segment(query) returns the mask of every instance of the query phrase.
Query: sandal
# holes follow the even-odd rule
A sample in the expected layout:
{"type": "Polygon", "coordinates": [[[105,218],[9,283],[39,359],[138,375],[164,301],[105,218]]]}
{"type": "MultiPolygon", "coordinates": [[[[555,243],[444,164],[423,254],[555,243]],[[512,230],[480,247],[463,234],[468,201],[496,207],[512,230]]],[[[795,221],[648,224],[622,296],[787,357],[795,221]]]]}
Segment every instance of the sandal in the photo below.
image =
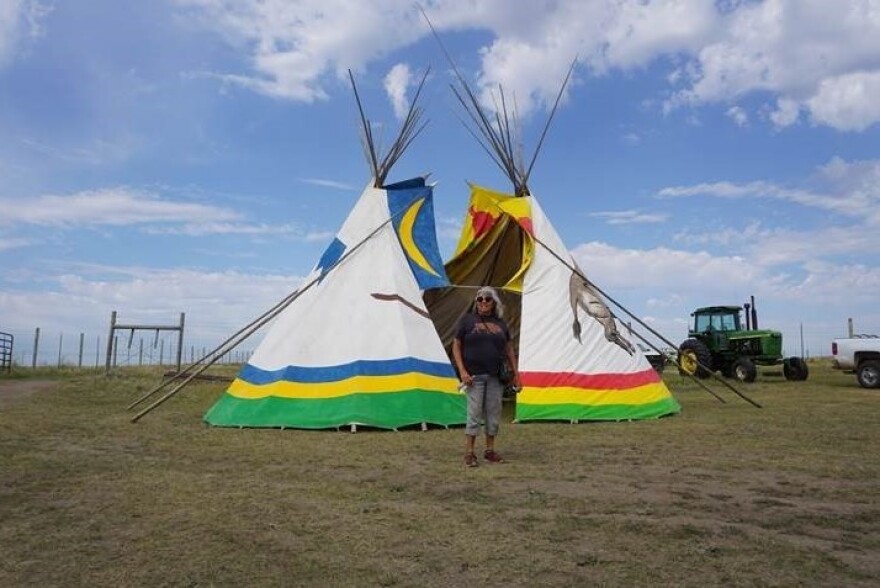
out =
{"type": "Polygon", "coordinates": [[[478,461],[476,455],[473,453],[468,453],[465,457],[465,463],[466,467],[478,467],[478,461]]]}
{"type": "Polygon", "coordinates": [[[502,463],[504,460],[500,454],[493,450],[486,450],[484,454],[484,458],[488,461],[492,463],[502,463]]]}

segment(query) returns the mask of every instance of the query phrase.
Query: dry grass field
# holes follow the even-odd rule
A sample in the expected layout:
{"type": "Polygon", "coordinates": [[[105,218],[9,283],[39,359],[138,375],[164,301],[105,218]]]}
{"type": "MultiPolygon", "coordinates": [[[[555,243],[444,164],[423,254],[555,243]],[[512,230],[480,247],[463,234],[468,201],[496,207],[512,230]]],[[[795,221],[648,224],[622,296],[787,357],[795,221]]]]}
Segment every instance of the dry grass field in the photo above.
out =
{"type": "Polygon", "coordinates": [[[504,424],[498,443],[508,462],[468,469],[462,466],[463,430],[381,432],[210,429],[200,419],[224,386],[218,382],[196,384],[134,425],[124,407],[158,382],[159,374],[136,370],[111,376],[54,372],[0,379],[0,586],[529,586],[877,586],[880,575],[880,394],[858,388],[854,376],[832,372],[827,361],[817,360],[808,383],[790,383],[774,375],[741,389],[765,407],[757,409],[715,384],[724,404],[668,369],[664,378],[684,408],[678,417],[630,423],[504,424]]]}

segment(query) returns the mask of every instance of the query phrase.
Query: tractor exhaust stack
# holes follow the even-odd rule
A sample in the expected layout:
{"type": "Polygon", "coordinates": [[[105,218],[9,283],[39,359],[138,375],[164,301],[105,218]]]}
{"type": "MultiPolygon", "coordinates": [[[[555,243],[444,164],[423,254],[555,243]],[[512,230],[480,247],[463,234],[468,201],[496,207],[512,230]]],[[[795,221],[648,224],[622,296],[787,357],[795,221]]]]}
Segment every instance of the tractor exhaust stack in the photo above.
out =
{"type": "Polygon", "coordinates": [[[758,322],[754,296],[750,296],[751,304],[751,327],[754,331],[758,329],[758,322]]]}

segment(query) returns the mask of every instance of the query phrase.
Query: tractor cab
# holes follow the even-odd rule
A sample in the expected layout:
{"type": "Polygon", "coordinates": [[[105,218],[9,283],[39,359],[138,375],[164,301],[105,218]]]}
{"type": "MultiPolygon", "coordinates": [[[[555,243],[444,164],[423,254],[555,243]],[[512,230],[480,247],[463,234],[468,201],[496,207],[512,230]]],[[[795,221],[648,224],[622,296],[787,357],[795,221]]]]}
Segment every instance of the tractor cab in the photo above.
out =
{"type": "Polygon", "coordinates": [[[742,308],[738,306],[713,306],[696,309],[692,314],[694,318],[693,324],[689,331],[689,337],[701,340],[713,352],[727,349],[729,345],[729,334],[742,331],[741,312],[742,308]]]}
{"type": "Polygon", "coordinates": [[[694,318],[693,327],[690,334],[694,335],[702,333],[709,333],[713,331],[722,331],[726,332],[743,330],[741,316],[742,307],[736,306],[714,306],[696,309],[692,314],[694,318]]]}

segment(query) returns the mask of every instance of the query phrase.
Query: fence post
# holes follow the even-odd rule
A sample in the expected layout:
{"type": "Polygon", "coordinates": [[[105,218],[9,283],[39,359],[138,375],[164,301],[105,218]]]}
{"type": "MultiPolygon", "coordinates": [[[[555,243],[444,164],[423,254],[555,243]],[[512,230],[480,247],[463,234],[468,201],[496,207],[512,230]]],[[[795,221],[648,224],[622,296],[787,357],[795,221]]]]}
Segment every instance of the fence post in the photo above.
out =
{"type": "Polygon", "coordinates": [[[106,367],[106,373],[109,374],[111,367],[111,359],[115,358],[113,353],[115,346],[114,335],[117,313],[114,309],[111,314],[110,327],[107,346],[106,367]]]}
{"type": "Polygon", "coordinates": [[[84,339],[84,333],[80,333],[79,345],[78,368],[82,368],[83,355],[84,339]]]}
{"type": "Polygon", "coordinates": [[[38,351],[40,335],[40,329],[38,326],[35,331],[35,335],[34,346],[32,361],[32,368],[36,368],[37,365],[38,351]]]}
{"type": "Polygon", "coordinates": [[[805,357],[804,336],[803,328],[803,324],[801,321],[800,326],[800,345],[801,357],[803,358],[805,357]]]}
{"type": "Polygon", "coordinates": [[[176,366],[177,374],[181,372],[182,363],[183,341],[184,335],[185,317],[185,313],[182,312],[180,315],[180,329],[178,335],[177,355],[176,360],[176,366]]]}
{"type": "Polygon", "coordinates": [[[63,337],[63,331],[59,336],[58,362],[57,367],[62,367],[62,359],[63,337]]]}

